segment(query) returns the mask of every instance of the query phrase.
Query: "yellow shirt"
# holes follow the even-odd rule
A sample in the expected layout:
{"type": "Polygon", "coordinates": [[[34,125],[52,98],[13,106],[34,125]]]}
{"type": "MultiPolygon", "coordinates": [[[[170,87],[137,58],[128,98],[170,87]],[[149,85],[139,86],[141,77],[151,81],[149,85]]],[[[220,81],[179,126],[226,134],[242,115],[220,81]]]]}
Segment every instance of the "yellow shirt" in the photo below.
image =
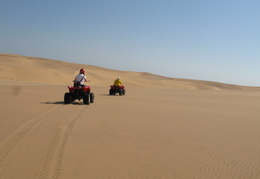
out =
{"type": "Polygon", "coordinates": [[[114,85],[117,86],[121,86],[122,84],[121,80],[119,79],[117,79],[114,81],[114,85]]]}

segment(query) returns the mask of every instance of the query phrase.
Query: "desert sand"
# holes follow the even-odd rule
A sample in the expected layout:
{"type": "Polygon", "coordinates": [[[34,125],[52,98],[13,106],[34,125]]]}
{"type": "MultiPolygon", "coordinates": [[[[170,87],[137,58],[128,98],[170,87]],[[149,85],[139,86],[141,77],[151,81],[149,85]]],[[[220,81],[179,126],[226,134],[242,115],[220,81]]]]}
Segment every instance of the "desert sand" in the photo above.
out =
{"type": "Polygon", "coordinates": [[[174,179],[228,179],[232,178],[239,179],[256,179],[260,177],[260,88],[234,85],[206,81],[170,78],[143,72],[135,72],[114,70],[88,65],[70,63],[56,60],[9,54],[0,54],[0,85],[1,95],[0,108],[1,112],[0,123],[0,179],[94,179],[98,178],[129,179],[153,178],[174,179]],[[71,85],[75,76],[82,67],[86,69],[86,74],[92,91],[95,95],[95,102],[87,106],[76,100],[73,104],[63,105],[64,93],[68,91],[67,86],[71,85]],[[109,86],[117,76],[120,76],[126,88],[126,96],[108,96],[109,86]]]}

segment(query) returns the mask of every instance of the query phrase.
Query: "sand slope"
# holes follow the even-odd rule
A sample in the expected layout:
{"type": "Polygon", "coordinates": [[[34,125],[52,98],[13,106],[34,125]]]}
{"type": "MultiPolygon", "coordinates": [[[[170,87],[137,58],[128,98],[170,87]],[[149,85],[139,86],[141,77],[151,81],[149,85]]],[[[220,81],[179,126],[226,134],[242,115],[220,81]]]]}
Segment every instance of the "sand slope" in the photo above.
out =
{"type": "Polygon", "coordinates": [[[84,65],[91,80],[90,84],[95,95],[95,103],[90,105],[82,105],[80,101],[67,105],[63,105],[63,95],[67,91],[66,86],[83,65],[68,63],[54,60],[6,54],[1,54],[0,59],[0,84],[1,96],[0,107],[1,111],[0,126],[0,179],[7,179],[15,178],[24,179],[50,179],[121,178],[170,178],[215,179],[246,178],[255,179],[260,178],[259,168],[260,144],[260,119],[260,92],[258,88],[253,88],[210,82],[168,78],[145,73],[117,71],[88,65],[84,65]],[[109,82],[113,81],[115,76],[121,76],[124,80],[127,92],[125,96],[108,96],[109,82]],[[150,88],[156,84],[161,88],[150,88]],[[58,84],[53,78],[59,79],[58,84]]]}
{"type": "Polygon", "coordinates": [[[249,89],[254,90],[255,88],[250,87],[250,88],[242,86],[207,81],[193,80],[181,79],[165,77],[152,74],[145,72],[135,72],[115,70],[108,69],[90,65],[76,64],[55,60],[34,57],[30,57],[18,55],[8,54],[0,54],[0,79],[5,80],[10,80],[24,82],[46,83],[51,84],[71,84],[71,82],[78,73],[80,68],[85,68],[87,77],[91,80],[91,85],[95,85],[99,86],[110,85],[117,76],[121,77],[124,83],[132,86],[155,87],[166,88],[164,87],[179,89],[189,89],[212,90],[230,90],[249,89]]]}

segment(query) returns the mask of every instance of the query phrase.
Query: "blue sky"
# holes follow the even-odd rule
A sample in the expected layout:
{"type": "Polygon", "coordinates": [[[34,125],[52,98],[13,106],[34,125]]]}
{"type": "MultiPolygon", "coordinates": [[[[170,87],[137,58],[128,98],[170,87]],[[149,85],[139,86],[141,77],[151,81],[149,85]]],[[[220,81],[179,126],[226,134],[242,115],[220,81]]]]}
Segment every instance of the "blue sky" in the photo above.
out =
{"type": "Polygon", "coordinates": [[[215,81],[241,85],[260,86],[260,34],[260,10],[260,0],[254,0],[133,0],[24,0],[1,0],[0,5],[0,21],[1,25],[0,32],[0,53],[8,53],[47,58],[78,63],[94,65],[114,69],[132,71],[147,72],[170,77],[215,81]]]}

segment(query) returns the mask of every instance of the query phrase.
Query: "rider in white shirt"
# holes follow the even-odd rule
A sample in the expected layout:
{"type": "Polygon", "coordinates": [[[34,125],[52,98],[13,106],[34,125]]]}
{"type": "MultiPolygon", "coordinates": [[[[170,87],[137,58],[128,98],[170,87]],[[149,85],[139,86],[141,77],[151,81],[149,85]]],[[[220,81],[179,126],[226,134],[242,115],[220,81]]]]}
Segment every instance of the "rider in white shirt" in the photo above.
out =
{"type": "Polygon", "coordinates": [[[81,68],[83,69],[80,69],[80,73],[75,77],[74,82],[74,87],[78,87],[79,86],[84,87],[85,85],[83,84],[87,81],[87,77],[85,75],[85,69],[81,68]]]}

